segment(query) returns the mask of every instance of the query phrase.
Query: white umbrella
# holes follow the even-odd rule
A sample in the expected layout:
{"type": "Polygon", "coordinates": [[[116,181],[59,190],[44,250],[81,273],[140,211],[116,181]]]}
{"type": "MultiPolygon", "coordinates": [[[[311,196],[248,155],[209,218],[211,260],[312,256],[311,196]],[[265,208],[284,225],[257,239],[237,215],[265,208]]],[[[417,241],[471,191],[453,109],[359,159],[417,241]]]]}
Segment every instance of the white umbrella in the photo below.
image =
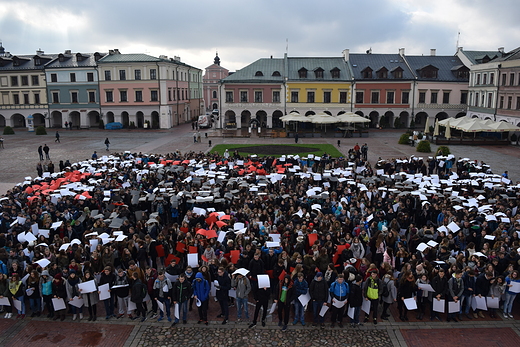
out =
{"type": "Polygon", "coordinates": [[[447,118],[438,122],[440,126],[446,126],[447,122],[448,123],[452,126],[450,127],[455,127],[460,124],[474,120],[472,118],[465,116],[464,117],[458,118],[452,119],[454,118],[447,118]]]}
{"type": "MultiPolygon", "coordinates": [[[[446,128],[445,135],[446,139],[450,139],[451,137],[451,131],[450,122],[448,121],[447,125],[446,123],[446,128]]],[[[438,129],[437,130],[438,132],[438,129]]]]}
{"type": "Polygon", "coordinates": [[[490,128],[494,129],[492,130],[490,131],[497,132],[501,132],[516,131],[520,131],[520,128],[509,123],[500,121],[498,122],[493,122],[492,124],[488,124],[490,128]]]}
{"type": "Polygon", "coordinates": [[[345,113],[339,115],[335,117],[337,120],[337,122],[348,123],[369,123],[370,121],[369,119],[353,113],[345,113]]]}
{"type": "Polygon", "coordinates": [[[464,132],[476,132],[489,131],[493,129],[490,126],[483,124],[481,120],[477,119],[472,120],[474,121],[464,123],[457,126],[455,127],[458,129],[463,131],[464,132]]]}
{"type": "Polygon", "coordinates": [[[439,122],[440,121],[436,120],[434,130],[433,136],[439,136],[439,122]]]}
{"type": "Polygon", "coordinates": [[[325,133],[326,131],[326,124],[329,124],[338,123],[338,119],[337,118],[327,114],[323,113],[319,114],[316,114],[309,117],[310,118],[312,123],[315,124],[325,124],[325,133]]]}
{"type": "MultiPolygon", "coordinates": [[[[425,126],[424,133],[427,134],[429,133],[429,117],[426,117],[425,126]]],[[[436,126],[438,126],[437,124],[437,120],[436,122],[436,126]]],[[[434,135],[435,137],[435,132],[434,135]]],[[[438,136],[438,133],[437,134],[438,136]]]]}

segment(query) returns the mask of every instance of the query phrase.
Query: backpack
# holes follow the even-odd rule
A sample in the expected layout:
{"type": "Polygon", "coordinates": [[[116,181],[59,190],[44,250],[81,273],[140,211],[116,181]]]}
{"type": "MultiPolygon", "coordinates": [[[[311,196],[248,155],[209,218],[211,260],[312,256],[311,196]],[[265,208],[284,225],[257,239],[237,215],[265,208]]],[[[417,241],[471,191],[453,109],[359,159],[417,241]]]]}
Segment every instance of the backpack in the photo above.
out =
{"type": "Polygon", "coordinates": [[[382,297],[387,298],[390,294],[388,287],[389,282],[385,282],[387,283],[384,283],[384,285],[382,289],[382,297]]]}

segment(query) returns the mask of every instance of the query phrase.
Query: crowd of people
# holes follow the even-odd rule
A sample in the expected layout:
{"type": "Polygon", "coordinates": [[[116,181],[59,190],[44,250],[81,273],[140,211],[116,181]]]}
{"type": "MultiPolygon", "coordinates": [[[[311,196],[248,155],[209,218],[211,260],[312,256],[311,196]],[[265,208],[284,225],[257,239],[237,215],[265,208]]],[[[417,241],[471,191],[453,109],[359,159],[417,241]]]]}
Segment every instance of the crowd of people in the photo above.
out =
{"type": "Polygon", "coordinates": [[[82,319],[85,307],[90,320],[97,320],[97,307],[102,300],[106,319],[118,318],[167,320],[174,325],[186,322],[195,303],[199,323],[209,325],[208,307],[219,303],[221,324],[229,322],[229,307],[236,307],[238,321],[246,321],[252,329],[260,322],[264,326],[269,312],[284,331],[290,323],[325,327],[325,319],[333,326],[343,327],[344,316],[352,326],[389,319],[391,306],[396,304],[400,320],[407,321],[410,310],[420,319],[442,320],[446,312],[448,321],[500,316],[510,319],[520,284],[519,270],[520,258],[519,184],[492,172],[484,162],[451,156],[398,158],[369,163],[359,145],[345,158],[322,156],[243,157],[238,153],[172,153],[160,156],[126,152],[60,166],[60,172],[38,171],[39,178],[28,178],[0,198],[2,217],[0,221],[0,298],[5,318],[46,315],[51,320],[82,319]],[[312,311],[312,322],[305,320],[305,311],[312,311]],[[249,301],[256,307],[250,316],[249,301]]]}

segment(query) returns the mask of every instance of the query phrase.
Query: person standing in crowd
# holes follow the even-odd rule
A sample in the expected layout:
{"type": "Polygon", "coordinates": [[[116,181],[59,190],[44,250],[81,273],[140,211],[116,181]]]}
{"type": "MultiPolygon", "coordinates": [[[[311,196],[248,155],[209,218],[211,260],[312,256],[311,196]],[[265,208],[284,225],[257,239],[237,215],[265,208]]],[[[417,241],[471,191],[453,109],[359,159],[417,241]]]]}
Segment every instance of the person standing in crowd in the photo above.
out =
{"type": "Polygon", "coordinates": [[[72,301],[76,298],[80,297],[81,294],[79,290],[78,285],[81,281],[76,272],[76,270],[72,269],[69,271],[69,275],[65,282],[66,289],[67,293],[67,297],[69,300],[69,305],[73,315],[72,321],[76,320],[79,315],[79,320],[83,319],[82,307],[78,308],[70,303],[72,301]]]}
{"type": "MultiPolygon", "coordinates": [[[[437,275],[432,279],[431,285],[434,291],[433,294],[433,300],[436,300],[440,301],[441,299],[445,299],[446,294],[448,289],[448,280],[445,275],[445,270],[442,268],[440,268],[437,275]]],[[[432,305],[431,309],[430,320],[437,319],[438,321],[442,321],[439,315],[439,312],[433,311],[433,302],[432,300],[432,305]]]]}
{"type": "Polygon", "coordinates": [[[236,291],[237,313],[237,322],[240,322],[242,317],[242,311],[244,311],[246,321],[249,320],[248,305],[248,297],[251,290],[251,285],[249,279],[245,276],[235,272],[232,276],[232,280],[231,285],[236,291]]]}
{"type": "Polygon", "coordinates": [[[43,148],[43,152],[45,153],[45,158],[46,160],[50,160],[49,151],[50,150],[48,146],[47,145],[46,143],[43,148]]]}
{"type": "Polygon", "coordinates": [[[265,287],[263,288],[259,288],[254,294],[254,298],[256,302],[254,315],[253,321],[249,326],[250,329],[256,326],[259,313],[261,308],[263,310],[261,323],[264,328],[266,324],[266,319],[268,307],[268,303],[270,295],[270,289],[265,287]]]}
{"type": "Polygon", "coordinates": [[[514,316],[512,314],[512,307],[516,297],[518,293],[511,291],[512,283],[520,283],[520,276],[518,270],[514,270],[505,278],[506,284],[505,299],[503,309],[503,317],[508,318],[514,319],[514,316]]]}
{"type": "Polygon", "coordinates": [[[192,294],[192,287],[190,283],[187,279],[185,274],[180,274],[177,281],[173,284],[172,293],[172,301],[174,305],[179,305],[179,317],[175,317],[172,327],[176,325],[179,321],[181,313],[182,315],[183,324],[187,324],[188,301],[192,294]]]}
{"type": "Polygon", "coordinates": [[[295,315],[293,325],[296,325],[300,321],[303,327],[304,325],[305,327],[304,308],[299,298],[300,295],[305,295],[309,288],[308,283],[304,278],[304,274],[301,272],[297,274],[297,279],[294,283],[295,299],[294,298],[295,315]]]}
{"type": "Polygon", "coordinates": [[[383,288],[381,298],[383,306],[381,317],[382,320],[388,320],[389,315],[387,311],[390,305],[397,301],[398,296],[394,278],[393,277],[391,272],[384,275],[382,283],[383,288]]]}
{"type": "MultiPolygon", "coordinates": [[[[53,297],[57,299],[63,299],[65,303],[67,300],[67,292],[65,282],[62,273],[58,273],[53,277],[52,286],[53,297]]],[[[66,318],[66,307],[60,310],[56,310],[54,316],[53,320],[55,321],[60,318],[60,321],[64,321],[66,318]]]]}
{"type": "Polygon", "coordinates": [[[365,161],[369,160],[368,159],[368,147],[367,143],[366,143],[362,145],[361,148],[362,159],[365,161]]]}
{"type": "MultiPolygon", "coordinates": [[[[462,271],[458,269],[453,273],[451,278],[448,281],[448,290],[447,294],[448,302],[454,302],[459,304],[464,292],[464,283],[462,279],[463,274],[462,271]]],[[[448,312],[447,322],[450,322],[452,319],[454,322],[458,322],[456,317],[457,312],[451,312],[453,313],[448,312]]]]}
{"type": "MultiPolygon", "coordinates": [[[[348,306],[354,309],[353,316],[350,320],[351,327],[362,326],[363,324],[359,320],[360,313],[363,301],[363,295],[361,286],[362,282],[362,277],[358,274],[355,279],[349,287],[348,306]]],[[[341,317],[343,316],[340,311],[341,317]]]]}
{"type": "MultiPolygon", "coordinates": [[[[13,301],[16,300],[20,301],[21,309],[18,310],[17,318],[25,319],[25,299],[24,301],[25,286],[22,282],[18,273],[13,273],[9,282],[8,289],[6,293],[8,297],[12,298],[13,301]]],[[[14,304],[11,306],[14,307],[14,304]]]]}
{"type": "Polygon", "coordinates": [[[399,298],[398,303],[399,317],[401,321],[408,321],[408,309],[405,304],[404,300],[412,298],[416,301],[416,290],[417,290],[415,281],[415,277],[411,271],[407,271],[401,276],[397,293],[397,297],[399,298]]]}
{"type": "Polygon", "coordinates": [[[209,325],[207,315],[209,303],[209,295],[211,288],[209,282],[206,280],[201,272],[197,272],[193,286],[193,291],[194,299],[197,300],[197,304],[199,317],[198,324],[204,323],[205,325],[209,325]]]}
{"type": "Polygon", "coordinates": [[[217,272],[217,276],[216,280],[218,284],[216,287],[217,291],[216,292],[216,297],[218,301],[220,306],[221,312],[216,318],[225,318],[222,322],[223,325],[227,324],[229,319],[229,291],[231,288],[231,282],[230,278],[228,274],[223,267],[219,267],[217,272]]]}
{"type": "Polygon", "coordinates": [[[343,319],[346,302],[348,299],[350,290],[349,286],[347,282],[345,282],[343,273],[337,275],[337,279],[331,285],[329,289],[332,298],[331,303],[331,308],[332,312],[331,319],[331,327],[334,328],[337,322],[340,328],[344,327],[342,321],[343,319]]]}
{"type": "MultiPolygon", "coordinates": [[[[151,311],[147,313],[152,314],[151,319],[155,319],[158,317],[157,313],[158,305],[154,295],[154,289],[153,289],[155,281],[158,277],[156,269],[149,267],[151,266],[146,266],[145,273],[145,283],[147,287],[147,292],[150,297],[152,305],[151,311]]],[[[146,320],[146,315],[145,318],[146,320]]]]}
{"type": "MultiPolygon", "coordinates": [[[[378,273],[377,269],[373,269],[369,271],[369,276],[364,284],[363,289],[365,300],[370,301],[371,305],[370,306],[370,310],[372,313],[373,323],[377,325],[377,316],[379,301],[381,293],[381,281],[378,277],[378,273]]],[[[367,323],[370,315],[366,313],[364,322],[367,323]]]]}
{"type": "Polygon", "coordinates": [[[290,304],[293,299],[294,293],[293,282],[291,279],[290,275],[285,275],[283,279],[280,281],[278,293],[275,297],[274,302],[277,303],[278,309],[277,313],[278,315],[279,322],[278,326],[282,327],[282,331],[286,331],[288,326],[290,310],[290,304]]]}
{"type": "Polygon", "coordinates": [[[322,329],[325,327],[324,320],[324,316],[321,316],[320,314],[322,307],[327,305],[329,289],[327,283],[323,278],[323,272],[318,272],[310,284],[309,293],[313,302],[313,326],[318,326],[318,323],[322,329]]]}
{"type": "Polygon", "coordinates": [[[106,151],[109,151],[110,142],[108,138],[109,137],[107,137],[104,142],[104,143],[106,147],[106,151]]]}
{"type": "MultiPolygon", "coordinates": [[[[88,321],[97,321],[97,304],[99,301],[98,287],[94,278],[88,269],[84,274],[83,282],[93,281],[96,288],[96,290],[92,292],[88,293],[81,293],[81,296],[84,301],[84,306],[86,306],[88,310],[89,316],[88,321]]],[[[81,292],[81,289],[78,290],[81,292]]]]}
{"type": "Polygon", "coordinates": [[[160,315],[157,321],[163,321],[164,317],[165,310],[168,322],[171,322],[171,314],[170,310],[171,298],[172,284],[169,279],[165,276],[163,272],[159,272],[156,280],[154,284],[154,295],[155,299],[162,303],[164,306],[164,310],[160,310],[160,315]]]}
{"type": "Polygon", "coordinates": [[[53,278],[49,274],[48,270],[43,270],[41,274],[40,279],[39,289],[43,299],[44,304],[47,309],[48,313],[47,318],[54,318],[54,310],[52,302],[53,293],[52,288],[52,284],[53,278]]]}
{"type": "Polygon", "coordinates": [[[55,136],[56,137],[55,142],[61,143],[60,142],[60,136],[59,131],[56,131],[55,136]]]}
{"type": "Polygon", "coordinates": [[[129,303],[130,285],[128,276],[122,268],[119,268],[115,277],[114,288],[115,286],[114,293],[117,298],[118,315],[117,317],[118,319],[124,317],[126,311],[129,318],[133,318],[131,311],[129,309],[129,303]]]}
{"type": "MultiPolygon", "coordinates": [[[[103,301],[105,309],[106,316],[106,320],[108,320],[112,317],[116,317],[114,313],[114,297],[115,293],[111,289],[115,284],[116,277],[112,270],[111,266],[106,266],[101,273],[98,285],[100,286],[108,284],[110,295],[111,296],[103,301]]],[[[98,290],[98,294],[100,293],[98,290]]]]}
{"type": "Polygon", "coordinates": [[[1,135],[0,138],[0,148],[2,148],[3,150],[4,146],[4,139],[1,135]]]}
{"type": "Polygon", "coordinates": [[[41,144],[38,148],[39,160],[42,161],[44,160],[43,151],[43,147],[41,144]]]}

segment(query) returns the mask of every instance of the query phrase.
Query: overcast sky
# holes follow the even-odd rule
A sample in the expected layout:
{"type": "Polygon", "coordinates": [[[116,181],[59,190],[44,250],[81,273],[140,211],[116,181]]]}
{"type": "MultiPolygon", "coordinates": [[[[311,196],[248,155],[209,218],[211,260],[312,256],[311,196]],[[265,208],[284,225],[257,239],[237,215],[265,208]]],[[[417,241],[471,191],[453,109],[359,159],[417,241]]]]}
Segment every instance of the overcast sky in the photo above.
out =
{"type": "Polygon", "coordinates": [[[47,53],[58,53],[68,49],[74,52],[105,52],[116,47],[123,53],[146,53],[152,55],[180,56],[183,62],[202,69],[211,64],[217,50],[221,59],[221,65],[234,72],[261,57],[282,57],[287,48],[290,56],[340,56],[343,49],[349,48],[351,52],[361,53],[372,47],[373,53],[397,53],[399,48],[404,47],[407,54],[429,54],[431,48],[437,48],[437,55],[452,55],[456,52],[457,38],[460,31],[459,45],[468,50],[494,50],[503,46],[508,51],[520,46],[520,0],[489,1],[485,0],[309,0],[197,0],[193,1],[163,0],[96,0],[88,2],[80,1],[0,0],[0,39],[11,54],[33,54],[39,47],[47,53]]]}

